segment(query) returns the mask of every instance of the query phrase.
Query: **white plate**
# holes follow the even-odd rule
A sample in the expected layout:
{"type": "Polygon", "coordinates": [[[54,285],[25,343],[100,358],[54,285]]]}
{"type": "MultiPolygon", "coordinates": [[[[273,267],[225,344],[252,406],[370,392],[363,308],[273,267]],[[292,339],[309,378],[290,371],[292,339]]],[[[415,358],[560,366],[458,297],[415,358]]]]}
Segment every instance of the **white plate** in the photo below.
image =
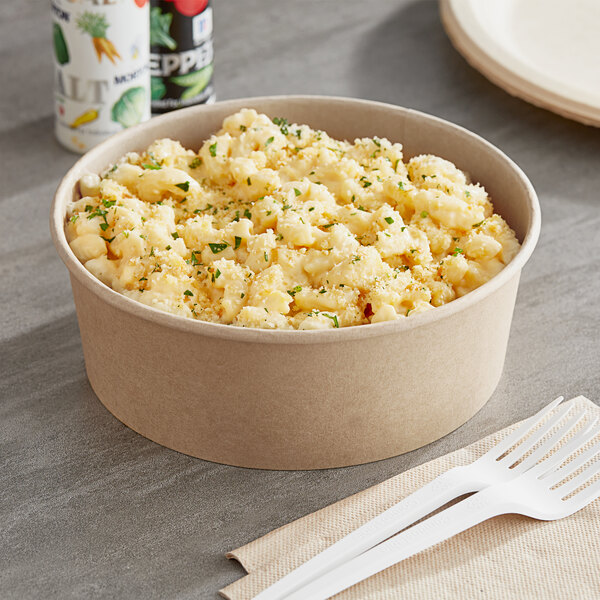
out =
{"type": "Polygon", "coordinates": [[[440,5],[443,24],[453,44],[469,63],[493,82],[512,94],[539,106],[590,125],[600,126],[600,0],[441,0],[440,5]]]}

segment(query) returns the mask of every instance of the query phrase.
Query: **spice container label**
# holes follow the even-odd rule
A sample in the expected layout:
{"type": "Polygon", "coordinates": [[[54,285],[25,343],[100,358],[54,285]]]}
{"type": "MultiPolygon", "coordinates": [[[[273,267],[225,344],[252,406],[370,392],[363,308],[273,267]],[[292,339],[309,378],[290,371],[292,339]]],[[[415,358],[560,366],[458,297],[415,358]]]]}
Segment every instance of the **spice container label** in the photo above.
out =
{"type": "Polygon", "coordinates": [[[212,34],[213,26],[212,9],[208,0],[151,0],[150,22],[152,113],[161,113],[195,104],[215,102],[215,93],[212,81],[213,71],[213,53],[212,34]]]}
{"type": "Polygon", "coordinates": [[[50,0],[53,20],[53,43],[55,59],[55,93],[56,135],[61,144],[76,152],[84,152],[111,135],[150,118],[149,27],[149,5],[147,0],[50,0]]]}

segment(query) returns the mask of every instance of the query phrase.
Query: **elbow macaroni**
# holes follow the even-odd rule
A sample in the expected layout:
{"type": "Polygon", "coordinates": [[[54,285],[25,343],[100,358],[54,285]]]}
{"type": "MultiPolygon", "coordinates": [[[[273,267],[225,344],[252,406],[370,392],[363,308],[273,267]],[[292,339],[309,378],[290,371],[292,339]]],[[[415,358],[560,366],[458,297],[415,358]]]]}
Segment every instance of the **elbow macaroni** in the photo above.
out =
{"type": "Polygon", "coordinates": [[[281,329],[324,329],[402,319],[446,303],[478,287],[499,272],[520,249],[514,233],[494,209],[483,187],[471,183],[451,162],[426,154],[403,162],[402,145],[383,139],[358,139],[351,143],[334,140],[325,133],[245,109],[225,119],[221,130],[205,142],[197,154],[170,139],[156,140],[143,154],[129,153],[102,176],[86,175],[80,181],[81,199],[70,205],[66,230],[72,250],[92,274],[120,293],[155,308],[189,318],[246,327],[281,329]]]}

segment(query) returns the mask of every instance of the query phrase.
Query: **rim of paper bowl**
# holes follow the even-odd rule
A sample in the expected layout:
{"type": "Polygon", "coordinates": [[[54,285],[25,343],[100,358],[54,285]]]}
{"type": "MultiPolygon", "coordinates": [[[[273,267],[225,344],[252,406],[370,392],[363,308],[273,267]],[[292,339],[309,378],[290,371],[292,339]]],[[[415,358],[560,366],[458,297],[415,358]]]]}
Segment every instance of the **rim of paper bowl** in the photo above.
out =
{"type": "Polygon", "coordinates": [[[531,255],[539,237],[541,220],[539,204],[535,190],[527,177],[517,164],[490,142],[466,129],[440,118],[415,110],[380,102],[332,96],[298,95],[282,95],[244,98],[222,101],[208,106],[232,106],[232,110],[238,110],[243,103],[314,101],[361,105],[366,109],[374,107],[383,107],[438,123],[446,129],[475,138],[497,160],[503,162],[516,173],[527,191],[530,222],[518,253],[501,271],[481,286],[461,297],[434,309],[404,319],[322,330],[287,330],[247,328],[192,319],[169,313],[149,306],[127,297],[107,286],[89,272],[74,254],[67,242],[64,228],[67,202],[73,195],[73,187],[80,177],[74,178],[81,168],[81,164],[92,160],[108,148],[118,145],[126,147],[133,142],[141,129],[158,125],[175,117],[179,119],[185,114],[191,116],[202,113],[207,105],[194,106],[169,113],[132,127],[112,136],[82,156],[65,175],[59,185],[55,194],[50,217],[51,234],[58,253],[72,275],[88,289],[113,306],[148,321],[188,333],[246,343],[304,344],[329,343],[389,335],[428,325],[464,310],[488,296],[507,282],[523,267],[531,255]]]}

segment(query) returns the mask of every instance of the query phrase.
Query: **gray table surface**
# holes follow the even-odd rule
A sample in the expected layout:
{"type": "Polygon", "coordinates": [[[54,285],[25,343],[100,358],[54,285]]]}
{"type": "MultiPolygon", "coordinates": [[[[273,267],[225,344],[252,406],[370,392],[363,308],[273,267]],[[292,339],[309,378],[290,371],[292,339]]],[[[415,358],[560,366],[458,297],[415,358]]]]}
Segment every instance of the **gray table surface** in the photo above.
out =
{"type": "Polygon", "coordinates": [[[243,575],[241,566],[224,558],[224,553],[290,521],[423,462],[460,447],[528,415],[555,396],[583,394],[600,401],[600,285],[598,256],[600,249],[600,131],[564,119],[509,96],[467,65],[451,46],[441,26],[436,1],[234,0],[215,3],[216,82],[219,99],[270,94],[305,93],[367,98],[419,109],[461,124],[495,143],[525,169],[539,194],[544,218],[539,246],[523,272],[504,374],[492,399],[470,422],[438,442],[403,456],[359,467],[311,472],[270,472],[228,467],[191,458],[160,447],[126,428],[103,408],[88,385],[67,272],[54,251],[48,231],[48,212],[55,186],[77,157],[59,147],[53,135],[51,27],[47,1],[23,0],[0,4],[0,148],[2,217],[0,221],[0,598],[217,598],[216,590],[243,575]]]}

